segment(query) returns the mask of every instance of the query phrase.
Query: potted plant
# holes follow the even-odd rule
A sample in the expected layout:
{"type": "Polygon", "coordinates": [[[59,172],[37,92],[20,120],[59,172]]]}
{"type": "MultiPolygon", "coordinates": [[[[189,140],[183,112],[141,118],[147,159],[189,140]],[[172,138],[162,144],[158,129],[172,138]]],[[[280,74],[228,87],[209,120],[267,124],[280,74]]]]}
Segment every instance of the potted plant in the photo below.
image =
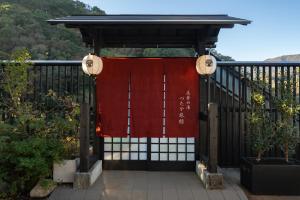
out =
{"type": "Polygon", "coordinates": [[[79,115],[80,110],[79,108],[79,104],[75,103],[72,97],[68,96],[58,97],[56,93],[51,90],[49,90],[48,94],[44,100],[44,104],[43,107],[49,110],[50,113],[54,113],[49,115],[49,120],[55,131],[53,134],[56,134],[56,137],[60,140],[63,145],[63,155],[62,153],[63,160],[53,163],[53,181],[61,183],[73,183],[75,173],[79,164],[79,115]]]}
{"type": "Polygon", "coordinates": [[[78,138],[69,136],[66,136],[68,137],[62,139],[63,146],[64,150],[63,156],[63,160],[56,162],[53,163],[53,179],[55,182],[62,183],[73,183],[74,181],[74,176],[76,172],[79,165],[78,151],[79,143],[78,138]]]}
{"type": "Polygon", "coordinates": [[[300,187],[300,162],[294,159],[289,158],[290,152],[295,151],[296,146],[299,142],[299,135],[292,120],[299,114],[299,104],[294,99],[292,88],[293,88],[289,82],[283,81],[280,84],[280,95],[268,100],[273,102],[276,110],[278,111],[279,118],[276,121],[267,110],[263,106],[266,102],[265,98],[262,93],[253,92],[252,97],[252,101],[254,105],[253,111],[248,119],[250,127],[252,131],[251,136],[252,140],[251,147],[257,154],[257,158],[242,158],[241,165],[241,184],[255,194],[274,195],[300,195],[299,185],[300,187]],[[270,158],[262,158],[262,155],[274,146],[278,146],[282,150],[284,157],[270,158]]]}

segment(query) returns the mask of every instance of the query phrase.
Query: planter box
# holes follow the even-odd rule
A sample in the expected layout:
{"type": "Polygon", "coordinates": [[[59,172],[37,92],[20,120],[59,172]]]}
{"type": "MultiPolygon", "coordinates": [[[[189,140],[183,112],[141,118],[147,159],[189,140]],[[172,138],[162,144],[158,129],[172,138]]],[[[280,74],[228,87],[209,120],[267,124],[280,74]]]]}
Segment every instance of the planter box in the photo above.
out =
{"type": "Polygon", "coordinates": [[[62,183],[73,183],[74,181],[74,176],[77,170],[79,163],[79,159],[75,159],[73,160],[63,160],[62,162],[53,164],[53,179],[55,182],[62,183]]]}
{"type": "Polygon", "coordinates": [[[244,158],[241,160],[240,175],[241,184],[250,191],[255,194],[268,195],[300,195],[300,161],[295,160],[291,160],[291,162],[287,163],[282,159],[278,159],[272,158],[261,160],[258,164],[254,158],[244,158]]]}

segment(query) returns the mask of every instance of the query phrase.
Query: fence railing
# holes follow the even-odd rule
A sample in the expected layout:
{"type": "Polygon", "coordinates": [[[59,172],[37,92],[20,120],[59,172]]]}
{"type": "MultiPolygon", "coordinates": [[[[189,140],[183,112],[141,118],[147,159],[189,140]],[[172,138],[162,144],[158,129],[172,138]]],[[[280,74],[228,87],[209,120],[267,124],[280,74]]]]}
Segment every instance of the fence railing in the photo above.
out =
{"type": "MultiPolygon", "coordinates": [[[[300,63],[294,62],[218,62],[217,72],[211,76],[210,87],[210,93],[207,92],[208,86],[206,77],[201,77],[200,84],[200,109],[201,113],[207,113],[208,98],[207,94],[210,94],[210,100],[219,105],[219,139],[218,158],[220,166],[238,166],[241,157],[252,155],[249,143],[247,139],[250,133],[249,126],[246,119],[246,115],[251,111],[251,93],[253,90],[253,82],[260,80],[265,86],[263,91],[267,99],[279,95],[279,84],[283,77],[292,83],[294,90],[294,97],[299,103],[300,85],[299,87],[300,73],[300,63]]],[[[94,106],[93,80],[81,71],[81,61],[32,61],[33,66],[30,72],[31,78],[34,84],[33,93],[35,99],[38,100],[40,93],[46,93],[51,89],[59,95],[71,95],[75,96],[78,102],[86,102],[94,106]]],[[[207,135],[208,125],[204,118],[201,122],[200,147],[200,155],[208,155],[208,137],[207,135]]],[[[278,112],[272,108],[272,103],[266,104],[266,109],[273,113],[275,118],[278,117],[278,112]]],[[[269,156],[281,155],[281,151],[277,148],[269,152],[269,156]]],[[[300,133],[300,125],[297,118],[294,122],[300,133]]],[[[3,70],[5,63],[1,63],[0,72],[3,70]]],[[[92,124],[90,129],[94,129],[94,124],[92,124]]]]}
{"type": "MultiPolygon", "coordinates": [[[[300,102],[299,96],[300,92],[299,82],[300,78],[300,63],[294,62],[218,62],[218,67],[217,71],[211,78],[211,88],[210,95],[211,101],[219,104],[219,164],[223,166],[238,166],[241,157],[253,155],[250,145],[249,136],[251,133],[246,117],[252,108],[251,95],[254,89],[258,87],[255,83],[259,82],[264,85],[261,89],[267,101],[265,108],[267,111],[272,112],[272,116],[277,120],[279,116],[278,111],[274,108],[271,99],[276,96],[280,95],[280,81],[284,80],[290,82],[292,86],[294,100],[300,102]]],[[[203,98],[207,92],[207,80],[204,78],[201,83],[204,90],[201,93],[203,103],[201,105],[202,112],[206,113],[206,106],[208,102],[208,97],[203,98]]],[[[203,133],[199,142],[206,143],[200,145],[203,155],[208,155],[208,137],[203,133]]],[[[282,154],[279,148],[273,148],[268,154],[268,156],[281,156],[282,154]]],[[[293,122],[297,127],[300,132],[300,125],[297,117],[293,122]]],[[[208,133],[205,129],[204,133],[208,133]]]]}

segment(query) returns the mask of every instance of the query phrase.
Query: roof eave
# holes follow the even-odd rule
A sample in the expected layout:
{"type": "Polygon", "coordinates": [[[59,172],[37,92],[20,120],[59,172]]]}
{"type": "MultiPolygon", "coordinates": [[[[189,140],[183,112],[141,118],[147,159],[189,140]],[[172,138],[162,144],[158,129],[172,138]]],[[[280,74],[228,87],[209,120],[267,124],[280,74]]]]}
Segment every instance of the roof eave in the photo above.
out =
{"type": "Polygon", "coordinates": [[[233,21],[225,21],[207,20],[209,21],[197,20],[190,21],[184,20],[176,20],[178,21],[170,20],[150,20],[146,21],[136,20],[124,20],[122,21],[114,20],[67,20],[53,19],[55,20],[47,20],[48,23],[52,25],[65,24],[92,24],[97,25],[97,24],[101,25],[110,24],[126,24],[130,25],[139,24],[147,25],[158,24],[156,25],[163,24],[167,24],[194,25],[209,25],[207,24],[216,25],[233,25],[238,24],[243,25],[247,25],[251,23],[252,22],[247,20],[233,21]]]}

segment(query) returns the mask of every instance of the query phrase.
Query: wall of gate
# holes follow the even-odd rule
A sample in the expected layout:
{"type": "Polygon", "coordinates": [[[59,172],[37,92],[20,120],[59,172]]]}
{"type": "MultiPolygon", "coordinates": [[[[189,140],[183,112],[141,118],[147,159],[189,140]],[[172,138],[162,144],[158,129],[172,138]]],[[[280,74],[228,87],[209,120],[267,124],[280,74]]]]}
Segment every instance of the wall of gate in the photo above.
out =
{"type": "MultiPolygon", "coordinates": [[[[238,166],[241,157],[252,155],[248,140],[250,132],[249,127],[247,123],[246,116],[251,110],[251,94],[253,81],[260,80],[267,85],[264,90],[265,95],[279,95],[278,84],[282,77],[292,82],[295,89],[294,98],[299,101],[300,88],[298,83],[300,79],[300,63],[278,63],[256,62],[219,62],[217,71],[211,78],[211,100],[219,104],[219,164],[222,166],[238,166]]],[[[78,102],[87,102],[94,106],[93,80],[89,77],[83,74],[80,61],[34,61],[30,74],[34,88],[33,96],[37,101],[39,98],[39,94],[44,93],[51,89],[59,95],[74,95],[78,102]]],[[[151,158],[161,160],[170,160],[175,158],[172,153],[174,146],[176,149],[176,159],[193,159],[188,156],[189,150],[194,143],[199,143],[200,150],[200,155],[204,156],[208,154],[207,122],[205,116],[207,109],[208,96],[207,95],[207,78],[201,78],[200,113],[201,132],[199,141],[194,141],[188,138],[183,139],[178,138],[172,139],[165,138],[151,140],[152,150],[151,158]],[[185,154],[185,158],[181,157],[180,153],[185,154]]],[[[147,141],[141,137],[138,142],[133,138],[107,138],[105,150],[107,158],[133,158],[144,159],[146,151],[144,145],[147,141]],[[128,150],[123,152],[122,148],[128,150]],[[118,155],[113,153],[118,151],[118,155]]],[[[280,149],[276,148],[269,152],[269,156],[282,154],[280,149]]],[[[265,108],[274,114],[274,117],[278,117],[278,112],[269,105],[265,108]]],[[[4,69],[5,64],[1,63],[0,76],[4,69]]],[[[298,118],[293,121],[300,128],[298,118]]],[[[94,131],[94,122],[92,122],[91,131],[94,131]]],[[[93,141],[94,134],[91,135],[93,141]]]]}

